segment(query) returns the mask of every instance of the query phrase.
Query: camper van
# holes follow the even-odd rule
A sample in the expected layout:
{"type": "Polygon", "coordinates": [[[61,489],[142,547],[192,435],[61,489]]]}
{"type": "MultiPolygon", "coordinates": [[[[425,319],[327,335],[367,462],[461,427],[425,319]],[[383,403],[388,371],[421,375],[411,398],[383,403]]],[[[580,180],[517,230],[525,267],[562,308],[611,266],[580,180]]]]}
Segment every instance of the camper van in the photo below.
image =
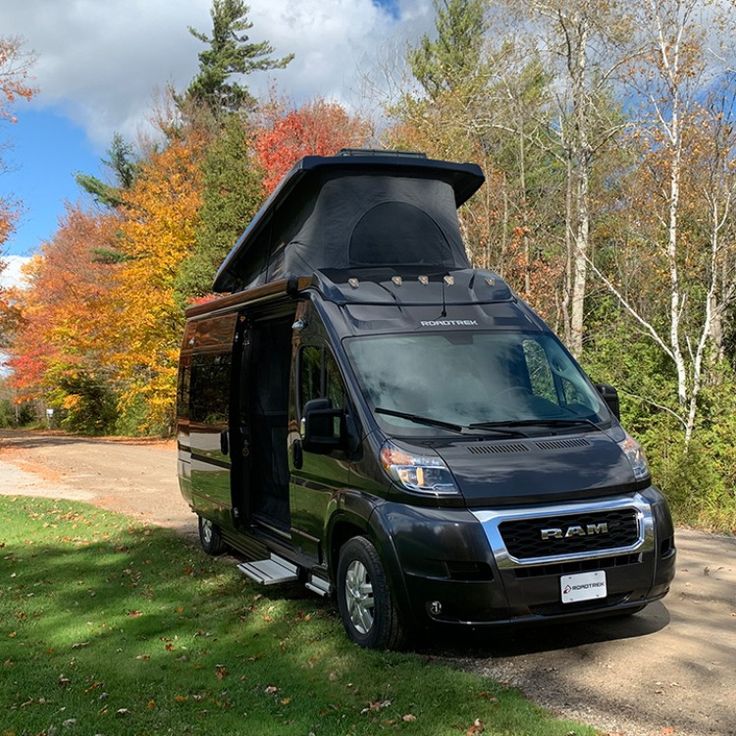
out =
{"type": "Polygon", "coordinates": [[[481,628],[634,613],[667,594],[676,563],[673,527],[666,500],[654,486],[642,448],[620,425],[617,392],[610,386],[593,384],[548,326],[495,273],[471,268],[462,240],[457,211],[485,181],[479,167],[390,152],[345,151],[335,157],[304,157],[266,201],[220,267],[212,290],[226,295],[188,309],[180,362],[178,392],[178,470],[181,492],[197,516],[202,547],[207,553],[236,552],[242,573],[263,585],[295,581],[319,596],[334,596],[348,636],[360,646],[398,648],[409,635],[434,625],[481,628]]]}

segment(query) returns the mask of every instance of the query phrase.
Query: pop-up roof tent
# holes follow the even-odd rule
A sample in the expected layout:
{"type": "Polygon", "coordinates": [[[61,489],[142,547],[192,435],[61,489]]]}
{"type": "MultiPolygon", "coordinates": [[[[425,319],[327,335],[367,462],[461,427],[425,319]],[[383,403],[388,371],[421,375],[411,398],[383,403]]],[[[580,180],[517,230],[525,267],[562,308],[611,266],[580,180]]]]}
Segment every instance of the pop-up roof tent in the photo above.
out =
{"type": "Polygon", "coordinates": [[[260,209],[218,270],[213,287],[215,292],[235,292],[287,277],[308,276],[318,269],[366,268],[376,266],[416,266],[428,270],[450,270],[468,268],[469,264],[460,233],[457,210],[483,183],[484,177],[479,166],[426,159],[424,155],[393,152],[344,150],[334,157],[309,156],[302,159],[285,177],[260,209]]]}

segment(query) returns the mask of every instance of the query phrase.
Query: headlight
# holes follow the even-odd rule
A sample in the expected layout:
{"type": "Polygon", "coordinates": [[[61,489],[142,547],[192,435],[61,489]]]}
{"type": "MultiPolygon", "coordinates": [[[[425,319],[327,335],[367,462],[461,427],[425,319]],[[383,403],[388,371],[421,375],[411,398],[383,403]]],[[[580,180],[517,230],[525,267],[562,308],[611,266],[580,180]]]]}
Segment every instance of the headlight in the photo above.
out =
{"type": "Polygon", "coordinates": [[[640,444],[632,437],[627,432],[625,439],[618,444],[631,464],[634,475],[637,480],[642,480],[648,477],[650,474],[646,458],[643,450],[640,444]]]}
{"type": "Polygon", "coordinates": [[[389,441],[384,444],[380,454],[383,467],[391,478],[401,486],[412,491],[438,495],[454,495],[459,492],[452,475],[443,460],[438,455],[413,455],[403,450],[393,443],[389,441]]]}

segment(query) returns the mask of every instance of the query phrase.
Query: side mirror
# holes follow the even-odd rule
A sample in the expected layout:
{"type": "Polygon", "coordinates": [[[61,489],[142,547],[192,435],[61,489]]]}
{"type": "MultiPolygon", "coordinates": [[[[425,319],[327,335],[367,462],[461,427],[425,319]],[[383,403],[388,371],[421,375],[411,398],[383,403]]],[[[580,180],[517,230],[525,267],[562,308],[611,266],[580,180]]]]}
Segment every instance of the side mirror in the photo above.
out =
{"type": "Polygon", "coordinates": [[[610,410],[616,419],[620,420],[620,404],[617,390],[613,386],[606,384],[595,384],[595,387],[610,410]]]}
{"type": "Polygon", "coordinates": [[[302,446],[305,451],[326,454],[334,450],[343,448],[345,432],[345,414],[343,409],[333,408],[331,400],[325,398],[309,400],[305,405],[301,423],[301,430],[302,446]]]}

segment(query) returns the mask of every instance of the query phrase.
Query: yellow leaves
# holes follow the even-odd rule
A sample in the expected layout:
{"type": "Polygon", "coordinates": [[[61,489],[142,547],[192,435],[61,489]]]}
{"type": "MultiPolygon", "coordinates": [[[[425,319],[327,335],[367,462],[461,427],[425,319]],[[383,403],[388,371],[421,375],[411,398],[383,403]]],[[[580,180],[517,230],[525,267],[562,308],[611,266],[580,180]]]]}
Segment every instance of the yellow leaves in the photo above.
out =
{"type": "Polygon", "coordinates": [[[194,137],[190,142],[174,141],[163,151],[154,155],[146,162],[134,187],[125,194],[127,213],[120,229],[120,248],[128,259],[122,264],[113,298],[119,309],[118,325],[119,329],[112,360],[119,378],[126,387],[122,396],[122,405],[127,406],[141,399],[146,404],[148,428],[170,426],[173,416],[177,361],[183,315],[175,297],[175,280],[179,267],[191,250],[201,203],[201,176],[198,158],[201,142],[194,137]]]}

